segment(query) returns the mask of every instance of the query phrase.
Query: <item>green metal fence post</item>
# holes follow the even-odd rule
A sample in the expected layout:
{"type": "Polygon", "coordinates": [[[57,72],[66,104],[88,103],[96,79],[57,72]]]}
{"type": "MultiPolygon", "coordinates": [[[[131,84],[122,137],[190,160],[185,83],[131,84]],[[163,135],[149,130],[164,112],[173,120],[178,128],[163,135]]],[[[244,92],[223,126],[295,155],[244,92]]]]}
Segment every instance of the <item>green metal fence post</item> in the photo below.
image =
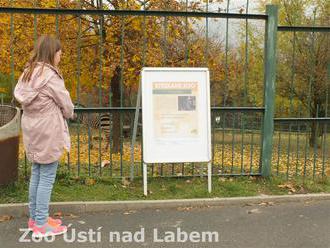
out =
{"type": "Polygon", "coordinates": [[[275,5],[266,5],[266,14],[269,16],[266,22],[265,43],[265,72],[264,81],[265,87],[264,98],[265,112],[264,117],[263,134],[262,157],[262,176],[266,177],[270,176],[271,172],[271,165],[273,138],[274,124],[273,120],[274,116],[275,92],[276,68],[276,43],[277,37],[278,15],[278,7],[275,5]]]}

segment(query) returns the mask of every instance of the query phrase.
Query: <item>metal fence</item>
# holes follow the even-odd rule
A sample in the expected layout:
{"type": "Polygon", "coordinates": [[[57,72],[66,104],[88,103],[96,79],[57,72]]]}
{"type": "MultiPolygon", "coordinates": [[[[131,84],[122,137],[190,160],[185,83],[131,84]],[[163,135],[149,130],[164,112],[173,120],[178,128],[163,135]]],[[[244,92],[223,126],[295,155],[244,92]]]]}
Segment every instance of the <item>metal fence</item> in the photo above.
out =
{"type": "MultiPolygon", "coordinates": [[[[209,66],[216,49],[211,46],[210,24],[214,20],[225,21],[223,53],[224,57],[220,58],[224,77],[219,77],[216,67],[211,67],[212,157],[212,175],[249,175],[253,176],[275,174],[283,174],[289,177],[296,175],[326,175],[330,163],[327,125],[330,121],[327,110],[323,117],[316,116],[309,118],[281,116],[275,108],[275,81],[277,32],[291,31],[323,32],[328,34],[330,28],[277,27],[277,7],[268,5],[266,14],[247,14],[240,14],[225,12],[208,12],[208,0],[204,11],[192,11],[188,9],[188,1],[185,1],[184,9],[169,11],[147,9],[146,0],[141,4],[141,10],[123,9],[106,9],[99,0],[96,6],[89,8],[82,8],[81,1],[75,2],[76,8],[62,8],[58,0],[54,8],[40,8],[34,0],[33,6],[23,8],[15,6],[0,7],[0,16],[8,16],[10,57],[9,61],[12,89],[15,83],[16,73],[20,69],[15,60],[15,42],[18,38],[15,34],[15,23],[23,17],[32,18],[34,39],[43,31],[37,29],[43,22],[40,16],[53,16],[54,33],[65,40],[65,26],[75,22],[76,44],[70,63],[75,63],[74,71],[76,112],[78,116],[78,122],[69,122],[72,144],[72,152],[61,159],[61,169],[75,175],[128,177],[132,168],[135,178],[142,175],[143,147],[141,125],[138,130],[138,139],[134,148],[135,159],[132,165],[130,159],[130,149],[135,108],[131,107],[137,97],[127,100],[130,92],[125,84],[129,70],[125,55],[132,44],[139,44],[138,54],[140,63],[134,67],[138,72],[143,66],[153,65],[148,47],[149,24],[156,23],[161,30],[155,40],[160,43],[159,66],[209,66]],[[84,55],[84,31],[87,27],[86,20],[94,20],[93,29],[97,40],[95,47],[97,51],[94,84],[96,91],[87,92],[83,98],[83,77],[86,72],[82,62],[88,54],[84,55]],[[261,34],[264,38],[264,48],[262,52],[263,64],[260,69],[263,73],[262,78],[251,70],[251,58],[254,54],[249,45],[249,28],[252,21],[257,21],[263,28],[261,34]],[[104,52],[109,50],[106,40],[106,24],[109,20],[118,25],[115,46],[119,48],[118,55],[111,79],[105,77],[106,58],[104,52]],[[239,56],[231,49],[229,23],[238,19],[245,26],[244,51],[239,56]],[[198,57],[190,43],[200,41],[191,39],[189,25],[191,21],[201,19],[204,23],[204,39],[199,48],[204,53],[198,57]],[[136,43],[130,41],[127,23],[135,20],[140,20],[139,38],[136,43]],[[314,126],[322,131],[321,149],[315,141],[310,149],[309,139],[314,126]],[[110,119],[108,132],[92,124],[107,112],[110,119]],[[172,36],[174,22],[179,21],[182,26],[181,42],[173,43],[172,36]],[[174,45],[181,47],[181,60],[172,61],[174,45]],[[230,88],[234,85],[239,88],[240,95],[233,95],[230,88]],[[250,88],[253,80],[258,81],[253,84],[258,89],[254,95],[250,88]],[[109,82],[110,87],[104,90],[105,81],[109,82]],[[242,65],[231,65],[240,60],[242,65]],[[105,95],[109,101],[104,101],[105,95]],[[109,142],[109,147],[104,146],[109,142]]],[[[151,176],[169,177],[198,176],[206,175],[206,166],[198,163],[185,163],[183,164],[152,164],[148,169],[151,176]]],[[[29,164],[21,150],[21,164],[23,175],[28,176],[29,164]]],[[[326,106],[328,106],[328,86],[326,92],[326,106]]]]}
{"type": "MultiPolygon", "coordinates": [[[[284,174],[287,178],[292,177],[303,177],[322,178],[330,175],[329,164],[330,166],[330,140],[328,126],[330,122],[329,113],[330,69],[329,55],[322,58],[322,53],[329,50],[329,28],[323,27],[278,27],[279,37],[282,41],[278,46],[278,57],[284,58],[280,55],[285,53],[286,61],[282,62],[282,66],[278,66],[276,91],[280,91],[278,95],[284,94],[288,96],[286,100],[280,99],[276,105],[274,141],[273,154],[273,174],[284,174]],[[283,67],[290,68],[284,76],[283,67]],[[303,42],[305,49],[300,49],[303,42]]],[[[314,16],[313,24],[315,24],[315,11],[314,16]]]]}

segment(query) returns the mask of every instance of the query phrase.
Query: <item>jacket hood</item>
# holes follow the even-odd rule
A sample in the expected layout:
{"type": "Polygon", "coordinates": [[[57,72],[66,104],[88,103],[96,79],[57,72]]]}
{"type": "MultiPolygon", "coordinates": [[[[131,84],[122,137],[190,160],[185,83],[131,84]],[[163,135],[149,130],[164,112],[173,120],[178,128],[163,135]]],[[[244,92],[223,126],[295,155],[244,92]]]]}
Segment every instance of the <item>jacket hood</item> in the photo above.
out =
{"type": "MultiPolygon", "coordinates": [[[[45,86],[52,76],[56,74],[56,73],[61,77],[57,70],[53,66],[46,64],[43,65],[43,63],[38,62],[31,76],[31,77],[30,81],[26,82],[21,81],[24,74],[25,73],[23,73],[19,79],[14,91],[14,95],[18,102],[19,102],[23,105],[28,105],[37,97],[40,92],[40,89],[45,86]],[[43,70],[42,69],[44,66],[43,70]]],[[[26,71],[28,69],[25,69],[24,72],[26,71]]]]}

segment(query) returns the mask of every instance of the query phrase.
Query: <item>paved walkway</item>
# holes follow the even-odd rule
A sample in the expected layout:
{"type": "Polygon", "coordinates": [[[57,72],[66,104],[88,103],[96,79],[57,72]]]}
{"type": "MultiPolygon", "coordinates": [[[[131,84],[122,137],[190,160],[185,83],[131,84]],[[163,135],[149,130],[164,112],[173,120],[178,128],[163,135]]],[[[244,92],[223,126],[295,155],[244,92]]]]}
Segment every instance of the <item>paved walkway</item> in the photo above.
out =
{"type": "Polygon", "coordinates": [[[190,247],[215,247],[270,248],[275,247],[296,248],[325,248],[330,247],[330,200],[315,201],[311,201],[288,203],[276,203],[268,202],[252,205],[194,208],[158,209],[152,209],[128,211],[115,211],[107,213],[84,214],[79,216],[71,215],[67,212],[63,219],[66,224],[72,224],[66,240],[73,242],[65,242],[64,237],[58,237],[50,244],[44,241],[40,243],[35,243],[29,234],[26,238],[27,243],[20,243],[19,239],[22,234],[18,229],[25,227],[27,218],[16,218],[7,222],[0,223],[0,244],[1,248],[32,247],[105,247],[177,247],[181,248],[190,247]],[[197,243],[187,242],[183,243],[173,242],[160,242],[166,240],[170,241],[173,239],[178,240],[177,231],[181,232],[181,239],[185,236],[183,232],[190,236],[190,240],[201,240],[197,243]],[[115,235],[118,231],[121,235],[121,242],[110,242],[110,232],[115,235]],[[129,243],[123,242],[135,233],[137,239],[129,243]],[[214,242],[202,242],[203,233],[206,238],[212,238],[214,242]],[[214,233],[207,236],[208,231],[214,233]],[[216,233],[218,233],[218,243],[216,239],[216,233]],[[77,242],[86,240],[86,242],[77,242]]]}

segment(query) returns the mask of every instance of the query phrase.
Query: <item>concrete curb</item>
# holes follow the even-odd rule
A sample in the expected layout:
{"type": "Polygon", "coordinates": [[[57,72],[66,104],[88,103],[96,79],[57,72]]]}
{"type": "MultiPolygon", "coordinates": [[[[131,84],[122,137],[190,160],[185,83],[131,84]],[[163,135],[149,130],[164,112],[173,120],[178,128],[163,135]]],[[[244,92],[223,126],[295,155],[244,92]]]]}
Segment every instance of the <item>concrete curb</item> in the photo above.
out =
{"type": "MultiPolygon", "coordinates": [[[[134,210],[150,208],[160,208],[195,207],[222,206],[233,206],[251,204],[257,204],[263,202],[283,203],[288,202],[299,202],[309,200],[330,200],[330,193],[321,193],[319,194],[309,194],[287,195],[275,196],[271,195],[267,195],[248,197],[211,198],[184,199],[162,200],[143,200],[121,201],[108,201],[86,202],[82,201],[78,202],[52,202],[50,205],[50,212],[58,212],[76,214],[98,212],[103,212],[121,210],[134,210]]],[[[0,215],[10,215],[14,217],[18,217],[27,216],[28,212],[28,203],[19,203],[17,204],[0,204],[0,215]]]]}

